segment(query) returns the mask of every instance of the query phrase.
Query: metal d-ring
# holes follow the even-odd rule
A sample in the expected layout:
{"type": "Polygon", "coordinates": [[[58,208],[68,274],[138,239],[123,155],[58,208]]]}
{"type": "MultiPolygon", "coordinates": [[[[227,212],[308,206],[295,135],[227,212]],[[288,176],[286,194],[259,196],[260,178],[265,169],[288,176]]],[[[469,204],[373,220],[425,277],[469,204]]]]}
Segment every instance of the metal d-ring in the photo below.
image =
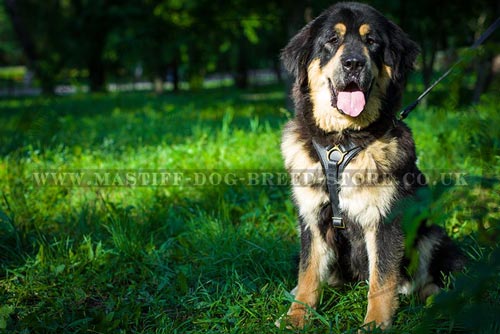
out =
{"type": "Polygon", "coordinates": [[[334,147],[329,150],[328,149],[327,155],[328,159],[330,162],[334,162],[337,166],[341,164],[344,159],[345,155],[349,152],[345,152],[340,149],[336,144],[334,147]],[[338,152],[340,156],[338,160],[335,160],[331,158],[332,153],[336,153],[334,152],[338,152]]]}

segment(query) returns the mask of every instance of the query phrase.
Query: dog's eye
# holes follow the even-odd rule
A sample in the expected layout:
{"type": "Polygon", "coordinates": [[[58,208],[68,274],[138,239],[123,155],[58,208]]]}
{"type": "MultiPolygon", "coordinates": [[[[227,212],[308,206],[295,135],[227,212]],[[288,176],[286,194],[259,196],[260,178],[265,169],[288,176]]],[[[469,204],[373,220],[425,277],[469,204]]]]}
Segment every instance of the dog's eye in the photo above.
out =
{"type": "Polygon", "coordinates": [[[331,38],[324,44],[324,48],[328,53],[332,53],[335,49],[339,41],[339,38],[336,36],[335,36],[331,38]]]}
{"type": "Polygon", "coordinates": [[[334,35],[336,36],[331,37],[328,42],[329,43],[333,44],[337,44],[339,40],[338,36],[334,35]]]}
{"type": "Polygon", "coordinates": [[[370,36],[367,36],[366,39],[366,43],[369,45],[374,45],[376,42],[374,38],[370,36]]]}

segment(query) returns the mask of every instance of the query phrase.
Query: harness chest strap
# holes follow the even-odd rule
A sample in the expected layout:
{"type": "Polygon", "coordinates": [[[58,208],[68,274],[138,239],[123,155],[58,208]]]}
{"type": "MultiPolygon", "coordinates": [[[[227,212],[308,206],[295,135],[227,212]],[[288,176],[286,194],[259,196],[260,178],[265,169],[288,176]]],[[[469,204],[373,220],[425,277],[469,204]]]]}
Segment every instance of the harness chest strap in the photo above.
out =
{"type": "Polygon", "coordinates": [[[339,190],[340,192],[339,181],[341,176],[346,167],[349,163],[363,148],[350,142],[344,145],[330,145],[325,147],[321,145],[313,138],[312,143],[320,159],[326,179],[327,188],[329,193],[330,202],[332,209],[332,225],[336,228],[345,228],[339,204],[339,190]]]}

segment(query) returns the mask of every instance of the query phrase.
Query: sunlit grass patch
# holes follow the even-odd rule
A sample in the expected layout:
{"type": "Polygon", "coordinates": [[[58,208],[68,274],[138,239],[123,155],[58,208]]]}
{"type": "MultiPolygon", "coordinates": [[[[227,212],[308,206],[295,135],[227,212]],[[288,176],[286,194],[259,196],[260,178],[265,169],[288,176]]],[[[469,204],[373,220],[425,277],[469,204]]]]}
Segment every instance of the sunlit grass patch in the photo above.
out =
{"type": "MultiPolygon", "coordinates": [[[[296,285],[296,260],[300,249],[289,185],[260,180],[250,183],[248,172],[284,173],[279,147],[282,126],[290,116],[283,108],[285,95],[280,87],[265,87],[250,93],[224,89],[159,97],[146,93],[123,95],[84,95],[53,99],[0,100],[0,269],[0,332],[40,332],[227,333],[267,333],[290,332],[274,327],[274,321],[286,312],[292,297],[288,292],[296,285]],[[110,185],[44,186],[34,181],[33,173],[47,170],[96,172],[117,171],[182,173],[191,176],[194,171],[203,171],[199,179],[186,184],[152,185],[129,185],[118,182],[110,185]],[[218,179],[231,173],[243,179],[233,183],[218,179]]],[[[478,310],[498,308],[498,264],[494,261],[498,242],[499,210],[500,143],[495,131],[500,122],[496,109],[498,98],[486,97],[480,105],[451,112],[442,108],[421,109],[410,117],[409,124],[415,136],[420,167],[429,174],[444,172],[465,173],[466,184],[431,185],[432,209],[426,214],[459,241],[473,262],[467,276],[457,278],[457,288],[422,304],[411,296],[401,298],[401,306],[394,320],[394,333],[411,333],[418,329],[439,333],[470,329],[475,323],[464,321],[473,317],[484,320],[483,333],[494,326],[488,311],[483,318],[478,310]],[[457,297],[464,306],[454,314],[440,312],[439,307],[446,307],[457,297]],[[475,302],[468,305],[465,296],[475,302]]],[[[367,284],[361,281],[338,289],[326,288],[321,295],[321,302],[304,333],[356,332],[363,319],[366,306],[367,284]]]]}

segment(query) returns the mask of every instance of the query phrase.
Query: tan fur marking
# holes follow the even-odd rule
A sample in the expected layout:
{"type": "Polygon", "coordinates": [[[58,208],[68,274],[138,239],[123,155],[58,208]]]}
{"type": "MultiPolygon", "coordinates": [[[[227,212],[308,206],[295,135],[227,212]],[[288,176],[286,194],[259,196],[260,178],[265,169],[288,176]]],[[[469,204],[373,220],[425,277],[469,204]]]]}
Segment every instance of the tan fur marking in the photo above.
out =
{"type": "Polygon", "coordinates": [[[382,68],[376,77],[376,84],[377,92],[380,96],[385,95],[388,86],[391,80],[392,76],[392,68],[389,66],[384,64],[383,63],[382,68]]]}
{"type": "Polygon", "coordinates": [[[308,311],[308,307],[312,308],[316,308],[319,294],[321,279],[324,274],[323,272],[326,268],[325,264],[321,261],[328,257],[325,252],[326,248],[316,228],[312,228],[311,232],[313,236],[311,243],[309,261],[306,268],[299,271],[298,286],[297,284],[295,299],[301,303],[293,302],[287,314],[287,322],[292,326],[298,328],[302,328],[307,320],[308,311]]]}
{"type": "Polygon", "coordinates": [[[342,185],[340,193],[340,207],[348,214],[350,218],[360,223],[363,228],[375,228],[386,214],[387,215],[395,198],[397,191],[395,180],[387,176],[393,167],[399,163],[398,159],[398,145],[396,139],[387,137],[383,137],[375,141],[353,159],[343,174],[342,185]]]}
{"type": "Polygon", "coordinates": [[[392,68],[389,66],[385,64],[383,64],[382,69],[382,73],[384,73],[384,76],[388,78],[392,78],[392,68]]]}
{"type": "Polygon", "coordinates": [[[369,229],[365,234],[366,247],[369,258],[369,288],[367,313],[364,322],[371,330],[374,326],[379,327],[384,329],[390,327],[392,321],[392,317],[398,305],[397,292],[399,276],[396,270],[385,274],[385,276],[382,281],[378,271],[378,251],[376,241],[376,229],[369,229]]]}
{"type": "MultiPolygon", "coordinates": [[[[364,45],[362,47],[363,54],[366,58],[367,60],[370,57],[368,48],[364,45]]],[[[378,70],[376,66],[371,66],[372,72],[374,77],[377,77],[378,73],[378,70]]]]}
{"type": "Polygon", "coordinates": [[[305,143],[300,140],[296,121],[292,120],[287,123],[284,130],[281,148],[285,163],[285,166],[291,176],[293,188],[293,195],[295,199],[299,204],[299,213],[304,219],[306,224],[314,224],[316,216],[323,203],[328,202],[328,196],[325,192],[313,186],[319,185],[324,183],[324,176],[320,162],[313,162],[310,158],[304,147],[305,143]]]}
{"type": "Polygon", "coordinates": [[[378,273],[373,272],[374,278],[370,277],[367,313],[364,320],[364,324],[373,324],[383,329],[390,327],[393,315],[398,306],[397,290],[398,284],[398,276],[396,272],[387,275],[383,283],[376,282],[378,278],[378,273]]]}
{"type": "Polygon", "coordinates": [[[305,171],[309,171],[318,167],[320,163],[313,162],[305,151],[304,148],[304,142],[299,139],[298,132],[298,127],[296,121],[292,120],[286,124],[283,132],[282,139],[281,149],[285,162],[285,166],[289,172],[305,171]]]}
{"type": "Polygon", "coordinates": [[[334,29],[339,35],[343,37],[344,36],[346,32],[346,28],[345,24],[341,23],[337,23],[334,27],[334,29]]]}
{"type": "Polygon", "coordinates": [[[305,224],[310,227],[311,224],[315,224],[317,215],[322,205],[328,201],[328,197],[326,193],[317,189],[311,187],[305,186],[301,186],[300,184],[293,187],[293,195],[296,201],[296,202],[300,203],[299,208],[299,213],[304,219],[305,224]]]}
{"type": "Polygon", "coordinates": [[[386,136],[383,136],[375,141],[371,144],[357,156],[350,168],[355,169],[362,169],[376,171],[383,173],[389,172],[393,166],[399,162],[398,149],[399,151],[397,139],[386,136]]]}
{"type": "MultiPolygon", "coordinates": [[[[335,131],[339,132],[346,129],[350,129],[359,130],[366,127],[373,122],[379,117],[382,102],[392,75],[392,68],[384,64],[380,70],[373,64],[371,67],[372,74],[375,80],[370,96],[361,115],[355,118],[342,114],[335,108],[331,106],[331,94],[328,82],[328,77],[333,78],[340,67],[340,58],[345,47],[342,44],[332,59],[323,67],[320,66],[320,60],[316,59],[312,61],[308,68],[309,85],[311,92],[311,100],[313,104],[313,113],[316,125],[328,132],[335,131]]],[[[365,56],[369,59],[369,51],[364,47],[365,56]]]]}
{"type": "Polygon", "coordinates": [[[308,68],[308,75],[311,99],[313,106],[313,114],[316,125],[322,129],[329,132],[335,131],[339,132],[346,129],[352,129],[359,130],[366,127],[378,118],[381,101],[377,98],[370,98],[367,102],[365,109],[359,116],[354,118],[346,115],[341,114],[338,110],[331,105],[331,94],[328,82],[328,78],[336,75],[337,69],[341,67],[340,62],[340,57],[345,47],[342,44],[334,56],[324,67],[320,67],[320,60],[316,59],[312,61],[308,68]]]}
{"type": "Polygon", "coordinates": [[[381,186],[361,187],[356,190],[352,190],[348,193],[343,189],[341,192],[341,202],[340,206],[343,211],[347,213],[350,219],[357,222],[363,227],[375,227],[381,222],[382,218],[388,214],[390,207],[395,196],[396,188],[392,183],[387,185],[381,186]]]}
{"type": "MultiPolygon", "coordinates": [[[[312,237],[310,248],[309,263],[303,264],[306,269],[300,268],[298,286],[294,289],[296,302],[292,303],[286,317],[287,324],[292,327],[303,328],[308,312],[308,306],[314,308],[317,303],[320,283],[328,281],[329,275],[329,263],[335,260],[335,255],[322,238],[317,223],[317,219],[321,206],[328,201],[328,194],[321,188],[311,186],[324,183],[324,177],[320,163],[312,161],[308,156],[304,143],[300,138],[297,122],[293,120],[288,122],[284,129],[281,149],[285,162],[285,166],[292,176],[293,186],[293,195],[299,207],[299,213],[302,218],[306,228],[312,237]]],[[[280,326],[281,319],[276,324],[280,326]]]]}
{"type": "Polygon", "coordinates": [[[317,268],[314,268],[312,262],[305,272],[299,272],[299,281],[295,298],[302,303],[293,302],[287,314],[287,323],[294,327],[299,328],[305,327],[304,326],[308,312],[307,305],[313,308],[315,308],[318,298],[319,280],[319,276],[317,272],[317,268]]]}
{"type": "Polygon", "coordinates": [[[361,37],[363,37],[369,33],[371,29],[369,24],[362,24],[359,28],[359,33],[361,37]]]}
{"type": "MultiPolygon", "coordinates": [[[[399,276],[397,271],[386,273],[382,280],[378,271],[378,252],[376,240],[376,231],[383,217],[388,213],[396,193],[396,185],[394,180],[385,176],[395,166],[399,164],[397,140],[387,135],[375,141],[362,151],[358,155],[351,163],[348,170],[343,173],[352,179],[352,184],[348,186],[343,186],[340,194],[341,198],[341,206],[352,219],[356,219],[364,229],[366,245],[369,261],[369,299],[365,324],[372,323],[376,326],[386,328],[390,326],[393,313],[397,307],[397,292],[399,276]]],[[[342,180],[344,185],[346,180],[342,180]]]]}

